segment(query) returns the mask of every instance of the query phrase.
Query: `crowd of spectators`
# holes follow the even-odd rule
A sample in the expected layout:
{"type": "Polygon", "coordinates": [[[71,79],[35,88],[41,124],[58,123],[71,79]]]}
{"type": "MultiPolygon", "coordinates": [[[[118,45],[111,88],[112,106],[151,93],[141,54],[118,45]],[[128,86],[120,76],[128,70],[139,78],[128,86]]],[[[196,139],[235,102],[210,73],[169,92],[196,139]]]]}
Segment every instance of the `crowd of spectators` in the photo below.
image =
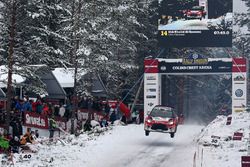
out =
{"type": "MultiPolygon", "coordinates": [[[[115,120],[120,119],[123,123],[127,123],[126,116],[119,111],[119,105],[118,101],[109,101],[106,99],[100,99],[86,96],[80,97],[76,100],[72,100],[68,99],[63,101],[50,101],[39,96],[34,99],[24,95],[24,98],[20,98],[17,96],[12,98],[11,102],[10,123],[9,129],[9,133],[0,133],[0,153],[7,150],[11,150],[13,152],[19,152],[19,147],[25,148],[26,143],[33,143],[39,135],[38,130],[34,131],[27,127],[27,131],[24,135],[23,130],[24,118],[26,112],[30,112],[45,116],[49,119],[49,124],[54,121],[55,126],[53,131],[49,126],[50,137],[49,137],[52,142],[53,140],[53,135],[56,128],[59,132],[62,128],[58,128],[54,119],[56,117],[63,119],[67,122],[74,116],[71,114],[75,114],[74,118],[77,118],[77,127],[79,122],[82,130],[87,131],[92,129],[91,121],[93,118],[93,113],[98,113],[101,115],[100,119],[94,121],[99,121],[99,125],[102,127],[107,127],[110,123],[113,124],[115,120]],[[83,112],[88,113],[88,118],[82,119],[78,117],[78,112],[83,112]]],[[[0,102],[0,125],[6,125],[6,101],[5,104],[0,102]]]]}
{"type": "MultiPolygon", "coordinates": [[[[89,97],[86,96],[78,98],[77,102],[77,106],[75,105],[73,100],[69,100],[69,99],[62,101],[57,101],[57,103],[48,101],[47,99],[44,99],[39,96],[35,99],[32,99],[27,96],[21,99],[17,96],[12,98],[11,105],[11,117],[19,117],[22,121],[23,123],[24,119],[24,113],[27,112],[32,112],[50,117],[52,116],[59,117],[69,120],[72,116],[72,113],[75,113],[77,118],[77,114],[73,111],[76,111],[76,106],[78,110],[87,112],[91,113],[90,114],[94,112],[98,112],[106,116],[106,119],[111,117],[112,118],[112,122],[117,118],[121,117],[121,115],[118,110],[117,106],[113,106],[111,107],[107,101],[107,100],[89,97]]],[[[2,104],[2,108],[0,105],[0,124],[4,124],[6,116],[6,113],[2,104]]]]}

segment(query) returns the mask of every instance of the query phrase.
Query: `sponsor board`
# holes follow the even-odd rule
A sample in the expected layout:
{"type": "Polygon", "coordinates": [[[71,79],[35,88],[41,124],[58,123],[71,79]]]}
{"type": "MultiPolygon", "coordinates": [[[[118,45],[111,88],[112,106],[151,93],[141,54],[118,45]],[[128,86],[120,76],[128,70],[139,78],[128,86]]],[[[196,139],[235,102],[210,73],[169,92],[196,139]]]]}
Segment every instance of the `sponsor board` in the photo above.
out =
{"type": "Polygon", "coordinates": [[[232,73],[232,62],[221,60],[220,60],[212,61],[214,60],[208,61],[206,59],[200,58],[202,59],[182,59],[182,61],[179,60],[181,59],[177,59],[180,61],[173,62],[161,61],[159,61],[159,73],[232,73]],[[164,67],[164,70],[162,70],[162,67],[164,67]]]}
{"type": "Polygon", "coordinates": [[[146,91],[149,92],[156,92],[156,89],[154,88],[147,88],[146,91]]]}
{"type": "Polygon", "coordinates": [[[43,129],[47,129],[48,127],[48,121],[47,117],[46,117],[42,115],[31,113],[25,113],[25,125],[27,126],[31,126],[43,129]]]}
{"type": "Polygon", "coordinates": [[[235,92],[236,97],[242,97],[243,95],[243,90],[239,89],[238,88],[235,92]]]}
{"type": "Polygon", "coordinates": [[[245,110],[241,109],[236,109],[233,111],[238,112],[243,112],[245,110]]]}
{"type": "Polygon", "coordinates": [[[154,105],[155,104],[151,102],[147,104],[149,105],[147,106],[151,106],[150,107],[154,105]]]}
{"type": "Polygon", "coordinates": [[[241,106],[233,106],[233,108],[243,108],[247,107],[243,105],[241,106]]]}
{"type": "Polygon", "coordinates": [[[146,85],[156,85],[156,83],[146,83],[146,85]]]}
{"type": "MultiPolygon", "coordinates": [[[[181,59],[157,59],[158,70],[153,69],[158,72],[153,73],[149,73],[145,72],[144,76],[144,111],[146,112],[151,111],[154,106],[162,103],[161,98],[161,78],[162,74],[169,75],[193,75],[202,74],[206,75],[219,74],[232,74],[232,77],[228,78],[232,80],[232,113],[237,112],[244,110],[246,105],[247,100],[247,67],[248,63],[247,59],[241,57],[233,58],[205,58],[198,54],[190,54],[189,57],[181,59]],[[150,82],[149,80],[154,78],[155,80],[150,82]],[[155,86],[148,86],[153,85],[155,86]],[[155,94],[152,93],[155,92],[155,94]]],[[[156,68],[156,66],[153,67],[156,68]]]]}
{"type": "Polygon", "coordinates": [[[156,95],[147,95],[146,98],[150,99],[155,98],[156,98],[156,95]]]}
{"type": "Polygon", "coordinates": [[[240,75],[238,75],[232,79],[235,81],[245,81],[245,77],[244,76],[239,74],[240,75]]]}
{"type": "Polygon", "coordinates": [[[232,107],[234,112],[240,112],[245,110],[247,102],[247,74],[245,70],[246,70],[246,59],[240,58],[233,58],[232,60],[233,64],[232,75],[232,107]],[[244,66],[241,66],[242,65],[244,66]]]}
{"type": "MultiPolygon", "coordinates": [[[[47,129],[49,128],[48,121],[49,121],[47,116],[38,114],[37,113],[25,112],[25,119],[24,124],[25,126],[34,127],[42,129],[47,129]]],[[[55,119],[57,126],[63,129],[64,130],[68,129],[67,128],[67,120],[59,117],[55,117],[55,119]]]]}
{"type": "Polygon", "coordinates": [[[147,76],[146,79],[149,80],[156,80],[156,76],[147,76]]]}

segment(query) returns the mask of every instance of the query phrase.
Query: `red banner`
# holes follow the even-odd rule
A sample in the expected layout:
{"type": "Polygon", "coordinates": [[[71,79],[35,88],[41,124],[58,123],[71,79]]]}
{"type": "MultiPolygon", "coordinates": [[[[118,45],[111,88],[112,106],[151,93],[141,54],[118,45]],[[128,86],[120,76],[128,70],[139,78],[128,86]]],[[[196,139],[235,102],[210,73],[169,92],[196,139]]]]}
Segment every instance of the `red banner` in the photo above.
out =
{"type": "Polygon", "coordinates": [[[79,120],[83,120],[81,121],[86,120],[89,118],[92,120],[100,121],[101,119],[105,117],[105,113],[104,115],[102,112],[91,109],[90,110],[86,109],[77,110],[80,112],[77,113],[78,119],[79,120]]]}
{"type": "Polygon", "coordinates": [[[145,60],[144,61],[144,72],[147,73],[158,73],[158,60],[156,59],[147,59],[145,60]]]}
{"type": "Polygon", "coordinates": [[[232,72],[246,72],[247,69],[246,64],[246,59],[244,58],[233,58],[232,61],[232,72]]]}
{"type": "Polygon", "coordinates": [[[25,118],[24,125],[27,126],[39,128],[44,129],[48,129],[48,120],[46,116],[30,112],[25,112],[25,118]]]}
{"type": "Polygon", "coordinates": [[[55,120],[58,128],[59,127],[62,128],[64,130],[68,129],[67,128],[67,122],[66,118],[56,117],[55,116],[55,120]]]}
{"type": "MultiPolygon", "coordinates": [[[[48,117],[44,115],[39,114],[31,112],[25,112],[25,116],[24,125],[26,126],[38,128],[43,129],[47,129],[49,128],[48,121],[48,117]]],[[[63,129],[64,130],[68,129],[67,128],[67,120],[64,118],[59,117],[55,117],[55,119],[57,126],[63,129]]]]}

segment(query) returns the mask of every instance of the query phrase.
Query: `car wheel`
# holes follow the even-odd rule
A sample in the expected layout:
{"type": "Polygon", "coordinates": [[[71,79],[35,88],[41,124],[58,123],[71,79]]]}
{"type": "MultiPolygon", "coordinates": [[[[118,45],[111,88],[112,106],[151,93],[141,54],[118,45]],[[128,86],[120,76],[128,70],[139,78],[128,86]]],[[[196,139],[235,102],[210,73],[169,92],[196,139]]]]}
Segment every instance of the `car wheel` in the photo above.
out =
{"type": "Polygon", "coordinates": [[[177,129],[177,127],[176,125],[174,133],[176,133],[177,129]]]}
{"type": "Polygon", "coordinates": [[[174,138],[175,133],[170,133],[170,137],[173,138],[174,138]]]}
{"type": "Polygon", "coordinates": [[[145,130],[145,135],[148,136],[149,136],[149,131],[145,130]]]}

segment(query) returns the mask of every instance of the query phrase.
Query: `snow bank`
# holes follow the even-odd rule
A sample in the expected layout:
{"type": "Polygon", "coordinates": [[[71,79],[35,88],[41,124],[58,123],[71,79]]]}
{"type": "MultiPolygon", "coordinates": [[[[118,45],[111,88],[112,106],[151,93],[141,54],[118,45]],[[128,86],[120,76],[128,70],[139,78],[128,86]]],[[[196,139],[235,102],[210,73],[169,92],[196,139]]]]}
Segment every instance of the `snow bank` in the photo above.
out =
{"type": "Polygon", "coordinates": [[[238,113],[232,116],[232,121],[230,125],[226,125],[227,120],[227,116],[219,116],[206,127],[205,127],[197,138],[198,147],[197,152],[202,152],[206,159],[201,159],[201,155],[199,158],[199,163],[210,164],[209,166],[215,167],[220,166],[235,167],[241,167],[241,156],[248,154],[248,148],[250,128],[249,124],[250,120],[250,113],[245,112],[243,113],[238,113]],[[243,134],[242,140],[233,140],[234,132],[239,132],[243,134]]]}
{"type": "Polygon", "coordinates": [[[112,129],[112,127],[100,127],[99,123],[95,121],[92,121],[91,124],[96,126],[92,130],[87,132],[83,132],[75,137],[75,135],[63,134],[62,133],[60,137],[56,135],[52,142],[46,137],[41,137],[37,139],[35,144],[28,144],[27,146],[31,150],[20,150],[19,154],[17,153],[13,154],[13,162],[10,160],[10,156],[8,157],[4,154],[0,154],[0,167],[9,166],[13,163],[15,167],[34,167],[53,166],[57,167],[62,166],[62,162],[67,162],[68,165],[72,162],[79,161],[79,163],[83,163],[81,159],[76,159],[81,151],[90,144],[94,142],[99,138],[112,129]]]}

